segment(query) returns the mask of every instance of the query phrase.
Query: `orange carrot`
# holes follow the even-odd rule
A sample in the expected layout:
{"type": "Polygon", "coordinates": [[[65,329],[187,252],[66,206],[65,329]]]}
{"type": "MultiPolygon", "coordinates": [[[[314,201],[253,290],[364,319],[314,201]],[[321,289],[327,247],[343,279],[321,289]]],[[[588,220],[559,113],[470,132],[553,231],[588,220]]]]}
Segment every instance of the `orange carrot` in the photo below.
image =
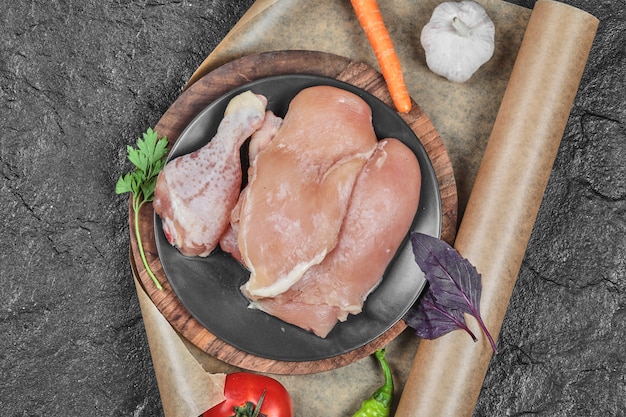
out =
{"type": "Polygon", "coordinates": [[[405,113],[411,110],[411,99],[407,90],[403,75],[401,66],[390,37],[384,22],[376,0],[351,0],[352,6],[356,13],[357,18],[366,35],[371,46],[374,52],[394,104],[399,112],[405,113]]]}

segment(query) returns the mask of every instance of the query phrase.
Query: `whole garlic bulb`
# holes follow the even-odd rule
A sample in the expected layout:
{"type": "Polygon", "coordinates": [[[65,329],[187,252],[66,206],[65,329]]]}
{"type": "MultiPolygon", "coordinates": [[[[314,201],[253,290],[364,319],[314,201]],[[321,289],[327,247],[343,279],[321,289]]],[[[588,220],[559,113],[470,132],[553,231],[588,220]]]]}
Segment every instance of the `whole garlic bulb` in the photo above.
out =
{"type": "Polygon", "coordinates": [[[427,65],[431,71],[446,78],[451,81],[459,83],[467,81],[479,67],[488,61],[493,56],[495,41],[495,26],[483,7],[475,1],[464,0],[459,2],[453,1],[441,3],[434,9],[431,19],[421,32],[421,42],[426,54],[427,65]]]}

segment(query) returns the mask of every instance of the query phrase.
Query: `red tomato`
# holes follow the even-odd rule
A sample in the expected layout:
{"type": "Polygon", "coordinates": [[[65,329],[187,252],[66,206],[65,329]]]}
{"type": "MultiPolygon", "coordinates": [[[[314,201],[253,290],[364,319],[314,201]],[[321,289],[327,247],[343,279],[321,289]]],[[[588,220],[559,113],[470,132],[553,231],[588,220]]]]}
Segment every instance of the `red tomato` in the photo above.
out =
{"type": "Polygon", "coordinates": [[[270,377],[252,373],[244,372],[230,373],[226,377],[224,392],[226,400],[210,409],[203,414],[203,417],[229,417],[235,415],[234,406],[243,406],[246,402],[250,402],[256,405],[265,390],[265,395],[260,412],[268,417],[293,417],[292,404],[289,394],[282,384],[270,377]]]}

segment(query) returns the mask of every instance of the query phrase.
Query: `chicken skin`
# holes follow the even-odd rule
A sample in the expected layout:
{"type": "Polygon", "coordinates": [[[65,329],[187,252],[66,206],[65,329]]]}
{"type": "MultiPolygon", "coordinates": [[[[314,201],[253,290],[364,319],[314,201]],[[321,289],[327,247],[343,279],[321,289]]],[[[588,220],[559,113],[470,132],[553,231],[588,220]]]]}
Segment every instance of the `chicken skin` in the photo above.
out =
{"type": "Polygon", "coordinates": [[[267,102],[266,98],[248,91],[233,98],[229,103],[216,134],[209,143],[196,151],[179,157],[168,163],[158,176],[153,206],[155,211],[162,219],[164,233],[168,241],[184,255],[191,256],[207,256],[215,249],[228,226],[231,212],[237,202],[242,182],[242,175],[239,149],[245,140],[263,124],[267,102]]]}

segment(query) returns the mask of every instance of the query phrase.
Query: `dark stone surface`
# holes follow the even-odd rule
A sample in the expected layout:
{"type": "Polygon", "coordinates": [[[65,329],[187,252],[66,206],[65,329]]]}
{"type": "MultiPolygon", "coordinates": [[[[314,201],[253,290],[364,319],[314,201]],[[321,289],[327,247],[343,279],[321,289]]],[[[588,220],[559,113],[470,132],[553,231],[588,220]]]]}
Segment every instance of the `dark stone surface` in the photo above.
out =
{"type": "MultiPolygon", "coordinates": [[[[50,1],[15,2],[3,0],[0,9],[0,213],[3,237],[0,248],[0,414],[4,416],[160,416],[162,411],[128,260],[127,200],[113,195],[115,180],[127,169],[124,146],[133,143],[147,126],[153,126],[177,95],[191,74],[253,1],[180,2],[176,1],[50,1]]],[[[552,174],[501,335],[500,354],[492,360],[475,416],[622,416],[626,407],[626,357],[622,343],[626,336],[626,7],[623,1],[565,0],[601,19],[599,30],[552,174]]],[[[512,1],[530,8],[534,1],[512,1]]]]}

